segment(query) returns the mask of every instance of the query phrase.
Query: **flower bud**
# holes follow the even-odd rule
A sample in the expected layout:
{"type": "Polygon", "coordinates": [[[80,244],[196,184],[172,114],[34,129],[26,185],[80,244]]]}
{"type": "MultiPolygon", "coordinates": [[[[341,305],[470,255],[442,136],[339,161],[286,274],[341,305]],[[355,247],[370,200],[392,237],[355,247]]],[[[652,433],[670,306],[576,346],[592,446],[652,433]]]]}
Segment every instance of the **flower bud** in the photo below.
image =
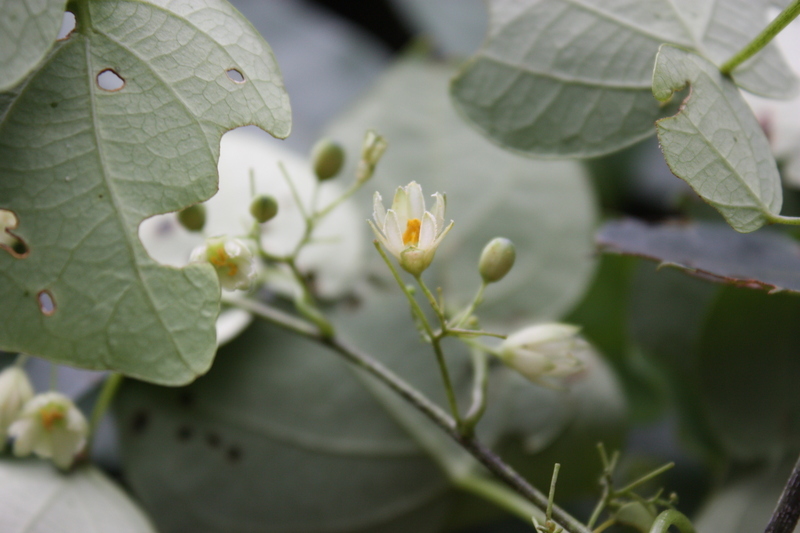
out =
{"type": "Polygon", "coordinates": [[[256,261],[253,253],[245,242],[239,239],[225,236],[207,238],[206,244],[195,249],[191,254],[190,262],[198,263],[207,262],[213,265],[218,275],[221,287],[227,290],[247,290],[256,276],[256,261]]]}
{"type": "Polygon", "coordinates": [[[340,171],[344,163],[345,157],[345,153],[341,145],[328,139],[322,139],[317,142],[312,150],[311,156],[313,169],[315,174],[320,181],[324,181],[335,177],[340,171]]]}
{"type": "Polygon", "coordinates": [[[583,369],[583,363],[576,356],[576,351],[585,346],[585,342],[577,336],[579,328],[575,326],[558,323],[548,323],[528,327],[509,335],[500,346],[497,355],[505,364],[519,372],[531,381],[537,381],[544,376],[563,377],[579,372],[583,369]]]}
{"type": "Polygon", "coordinates": [[[504,278],[513,266],[516,255],[515,248],[512,242],[505,238],[498,237],[490,241],[483,249],[478,265],[480,274],[486,283],[496,282],[504,278]]]}
{"type": "Polygon", "coordinates": [[[254,199],[250,206],[250,214],[260,223],[264,223],[270,220],[276,216],[278,212],[278,204],[274,197],[266,195],[260,195],[254,199]]]}
{"type": "Polygon", "coordinates": [[[178,214],[178,220],[183,227],[190,231],[199,232],[204,228],[206,220],[206,210],[204,205],[200,204],[196,204],[181,210],[178,214]]]}
{"type": "Polygon", "coordinates": [[[34,392],[30,382],[24,370],[16,366],[12,366],[7,368],[0,373],[0,449],[6,438],[8,428],[17,417],[24,405],[34,396],[34,392]]]}
{"type": "Polygon", "coordinates": [[[372,130],[368,130],[365,135],[362,147],[361,161],[359,163],[356,173],[356,179],[359,183],[370,179],[378,162],[382,157],[388,146],[387,140],[372,130]]]}
{"type": "Polygon", "coordinates": [[[73,463],[75,455],[83,449],[88,433],[88,424],[84,416],[69,398],[58,392],[49,392],[35,396],[25,404],[18,418],[9,429],[9,434],[15,439],[13,450],[16,456],[27,456],[32,452],[40,457],[51,458],[59,468],[66,469],[73,463]]]}

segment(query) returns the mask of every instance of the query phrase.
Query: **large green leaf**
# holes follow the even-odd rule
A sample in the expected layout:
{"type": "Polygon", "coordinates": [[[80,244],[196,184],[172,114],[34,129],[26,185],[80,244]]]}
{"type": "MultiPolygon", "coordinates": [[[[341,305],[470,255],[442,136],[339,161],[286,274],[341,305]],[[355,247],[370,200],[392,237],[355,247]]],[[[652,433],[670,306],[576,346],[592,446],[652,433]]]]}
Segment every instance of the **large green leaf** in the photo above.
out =
{"type": "Polygon", "coordinates": [[[67,0],[0,0],[0,91],[7,90],[18,83],[42,60],[57,38],[62,21],[67,0]]]}
{"type": "Polygon", "coordinates": [[[756,230],[779,215],[782,203],[782,191],[776,163],[763,130],[736,86],[711,63],[697,54],[665,44],[659,50],[653,74],[653,93],[659,101],[669,101],[675,92],[691,84],[691,92],[676,116],[662,119],[657,122],[658,137],[667,163],[676,175],[687,182],[703,199],[717,209],[734,229],[743,233],[756,230]]]}
{"type": "MultiPolygon", "coordinates": [[[[670,42],[698,51],[719,65],[741,48],[766,25],[766,5],[748,0],[729,0],[721,3],[713,0],[647,1],[611,0],[490,0],[491,23],[486,42],[455,79],[451,90],[457,107],[485,134],[504,147],[537,156],[595,156],[618,150],[652,134],[652,122],[665,113],[650,95],[652,67],[659,45],[670,42]]],[[[770,47],[735,72],[737,84],[755,93],[786,98],[795,90],[796,81],[774,47],[770,47]]]]}
{"type": "Polygon", "coordinates": [[[61,473],[47,461],[33,460],[11,460],[5,459],[0,462],[0,531],[7,533],[93,533],[111,532],[120,533],[156,533],[148,519],[123,491],[108,479],[103,473],[93,466],[80,466],[68,474],[61,473]]]}
{"type": "MultiPolygon", "coordinates": [[[[444,240],[431,267],[435,282],[443,287],[446,297],[453,306],[465,304],[473,295],[480,281],[476,266],[483,246],[497,235],[509,238],[516,244],[517,256],[515,266],[503,280],[489,287],[480,315],[508,330],[516,322],[559,317],[578,299],[589,282],[594,267],[592,237],[596,214],[594,199],[583,168],[576,162],[538,162],[515,156],[492,145],[465,125],[452,110],[447,99],[446,85],[453,70],[446,65],[410,59],[398,64],[383,77],[375,89],[352,111],[344,115],[329,131],[330,136],[340,140],[355,153],[366,129],[374,128],[387,138],[389,147],[367,189],[369,194],[378,189],[386,202],[390,202],[396,187],[415,180],[421,184],[426,195],[439,191],[447,195],[447,219],[455,220],[455,226],[444,240]]],[[[364,218],[371,216],[371,203],[364,195],[364,218]]],[[[376,270],[387,273],[385,265],[377,265],[376,270]]]]}
{"type": "Polygon", "coordinates": [[[599,233],[597,239],[601,249],[608,252],[645,257],[704,279],[745,287],[779,291],[800,292],[800,247],[797,242],[785,234],[767,229],[754,234],[738,234],[722,223],[699,223],[679,225],[670,224],[650,225],[634,220],[623,220],[606,223],[599,233]]]}
{"type": "Polygon", "coordinates": [[[58,362],[94,369],[112,369],[147,380],[167,384],[185,383],[208,369],[215,351],[214,323],[219,307],[219,286],[211,265],[195,265],[182,269],[160,266],[147,255],[136,234],[140,222],[151,215],[172,211],[208,198],[216,191],[216,167],[221,133],[238,125],[255,123],[280,138],[288,134],[290,122],[288,100],[271,50],[244,18],[223,0],[201,2],[103,0],[70,4],[77,17],[77,31],[57,45],[26,81],[0,97],[0,209],[12,210],[19,222],[14,232],[24,241],[30,253],[21,257],[0,249],[0,348],[40,355],[58,362]],[[119,90],[109,90],[115,81],[125,83],[119,90]]]}
{"type": "Polygon", "coordinates": [[[800,397],[797,393],[797,376],[800,372],[800,359],[797,352],[800,336],[796,323],[800,308],[800,297],[794,294],[769,294],[726,287],[715,301],[707,318],[698,343],[700,356],[699,367],[701,404],[712,428],[730,456],[744,460],[781,458],[785,454],[796,455],[800,448],[800,397]]]}

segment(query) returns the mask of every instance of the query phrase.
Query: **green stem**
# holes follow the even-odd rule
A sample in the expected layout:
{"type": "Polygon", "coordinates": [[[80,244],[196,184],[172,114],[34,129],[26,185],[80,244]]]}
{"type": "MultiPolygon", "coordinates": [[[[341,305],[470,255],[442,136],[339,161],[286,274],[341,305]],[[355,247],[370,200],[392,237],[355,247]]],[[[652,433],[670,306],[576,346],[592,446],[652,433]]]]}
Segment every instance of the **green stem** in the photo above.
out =
{"type": "Polygon", "coordinates": [[[440,322],[442,329],[446,331],[446,321],[444,316],[443,311],[439,306],[437,301],[435,297],[432,293],[428,288],[422,279],[418,274],[415,278],[429,302],[436,315],[440,322]]]}
{"type": "Polygon", "coordinates": [[[770,23],[764,30],[742,49],[721,66],[720,70],[723,74],[730,75],[734,69],[764,48],[772,39],[800,14],[800,0],[795,0],[770,23]]]}
{"type": "Polygon", "coordinates": [[[615,494],[623,494],[627,493],[635,488],[648,481],[669,470],[675,466],[674,462],[670,462],[632,482],[626,486],[618,490],[614,490],[615,494]]]}
{"type": "Polygon", "coordinates": [[[279,168],[289,188],[295,202],[302,217],[308,222],[309,218],[298,191],[294,183],[289,175],[287,170],[283,162],[278,162],[279,168]]]}
{"type": "Polygon", "coordinates": [[[469,492],[485,499],[514,514],[529,524],[534,517],[538,522],[542,523],[546,522],[546,515],[538,508],[512,490],[490,478],[476,474],[472,474],[452,479],[454,486],[463,491],[469,492]]]}
{"type": "Polygon", "coordinates": [[[89,431],[89,442],[87,446],[87,455],[91,456],[91,450],[94,440],[95,433],[99,424],[111,403],[118,389],[124,378],[124,375],[120,373],[112,373],[106,378],[97,400],[94,405],[90,418],[89,431]]]}
{"type": "Polygon", "coordinates": [[[21,368],[25,365],[29,358],[29,356],[25,354],[21,353],[19,354],[18,354],[15,360],[14,364],[17,368],[21,368]]]}
{"type": "Polygon", "coordinates": [[[791,217],[779,215],[772,215],[768,217],[769,223],[775,223],[787,225],[800,225],[800,217],[791,217]]]}
{"type": "Polygon", "coordinates": [[[458,427],[462,428],[462,423],[456,397],[455,392],[440,342],[440,338],[434,337],[432,343],[436,357],[450,409],[458,427]]]}
{"type": "Polygon", "coordinates": [[[453,335],[454,334],[458,336],[463,335],[475,337],[484,336],[493,337],[503,339],[507,338],[507,335],[498,333],[491,332],[480,330],[476,330],[456,328],[452,328],[448,327],[446,331],[441,334],[453,335]]]}
{"type": "Polygon", "coordinates": [[[552,510],[554,502],[554,498],[557,481],[561,465],[559,463],[555,463],[554,466],[548,498],[548,506],[546,512],[546,517],[547,521],[550,521],[552,514],[552,510]]]}
{"type": "Polygon", "coordinates": [[[661,514],[660,513],[652,525],[649,533],[668,533],[669,527],[674,525],[682,533],[695,533],[695,530],[690,520],[685,515],[674,509],[664,510],[661,514]]]}
{"type": "Polygon", "coordinates": [[[471,434],[482,416],[486,408],[486,395],[488,384],[488,363],[487,356],[482,350],[472,347],[471,351],[474,376],[473,375],[472,403],[463,420],[462,427],[463,431],[467,434],[471,434]]]}
{"type": "Polygon", "coordinates": [[[457,319],[453,321],[453,328],[460,328],[469,318],[483,299],[483,294],[488,284],[483,280],[474,298],[465,310],[459,315],[457,319]]]}

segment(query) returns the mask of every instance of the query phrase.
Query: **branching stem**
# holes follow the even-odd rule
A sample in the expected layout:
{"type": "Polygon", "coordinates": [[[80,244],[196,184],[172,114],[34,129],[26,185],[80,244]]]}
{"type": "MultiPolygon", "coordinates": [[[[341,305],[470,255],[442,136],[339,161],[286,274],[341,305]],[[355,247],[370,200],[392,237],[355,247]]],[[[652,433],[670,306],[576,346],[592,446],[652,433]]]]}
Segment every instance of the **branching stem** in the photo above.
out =
{"type": "Polygon", "coordinates": [[[800,515],[800,457],[798,460],[786,484],[770,520],[765,530],[765,533],[790,533],[794,531],[800,515]]]}

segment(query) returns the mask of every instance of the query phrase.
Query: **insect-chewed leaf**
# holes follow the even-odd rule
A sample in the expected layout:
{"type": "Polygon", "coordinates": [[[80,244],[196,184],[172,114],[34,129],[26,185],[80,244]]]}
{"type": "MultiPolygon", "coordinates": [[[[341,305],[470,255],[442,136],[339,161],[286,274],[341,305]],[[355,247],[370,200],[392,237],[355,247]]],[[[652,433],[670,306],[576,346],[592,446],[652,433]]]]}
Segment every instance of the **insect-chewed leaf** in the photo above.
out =
{"type": "Polygon", "coordinates": [[[17,222],[12,233],[24,243],[25,254],[0,253],[0,349],[41,355],[55,361],[93,369],[110,369],[153,382],[169,384],[185,383],[208,368],[215,352],[214,321],[219,309],[219,284],[210,265],[195,265],[182,269],[161,266],[148,256],[136,234],[142,219],[205,200],[215,192],[219,139],[224,131],[245,124],[256,124],[280,138],[289,134],[290,110],[280,73],[268,45],[236,10],[223,0],[197,2],[108,0],[76,3],[76,31],[58,45],[25,81],[0,96],[0,209],[12,212],[17,222]]]}

